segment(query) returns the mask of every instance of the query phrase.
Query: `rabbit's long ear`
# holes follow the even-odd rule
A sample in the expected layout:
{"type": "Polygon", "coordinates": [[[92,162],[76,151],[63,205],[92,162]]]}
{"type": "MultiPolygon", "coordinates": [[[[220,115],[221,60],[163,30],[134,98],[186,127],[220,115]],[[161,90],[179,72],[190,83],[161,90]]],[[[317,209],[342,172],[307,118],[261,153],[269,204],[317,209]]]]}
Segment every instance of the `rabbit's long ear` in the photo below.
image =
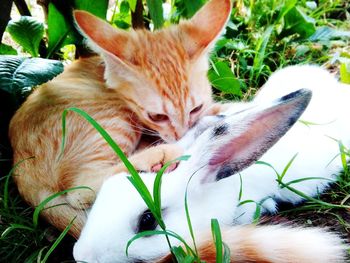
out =
{"type": "Polygon", "coordinates": [[[221,123],[217,125],[211,131],[211,141],[210,152],[212,153],[209,157],[207,173],[200,178],[201,182],[211,182],[219,180],[232,175],[247,167],[257,160],[285,134],[298,119],[307,106],[311,98],[311,91],[303,89],[285,96],[276,101],[267,105],[256,106],[228,117],[221,123]]]}

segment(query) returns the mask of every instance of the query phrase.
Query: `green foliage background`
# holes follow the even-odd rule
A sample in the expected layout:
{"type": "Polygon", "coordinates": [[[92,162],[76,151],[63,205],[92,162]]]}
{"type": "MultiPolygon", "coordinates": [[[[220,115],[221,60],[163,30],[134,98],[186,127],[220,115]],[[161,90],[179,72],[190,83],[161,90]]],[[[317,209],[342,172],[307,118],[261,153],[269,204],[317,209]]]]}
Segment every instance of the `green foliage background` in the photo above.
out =
{"type": "MultiPolygon", "coordinates": [[[[134,28],[144,28],[148,30],[157,30],[178,22],[183,18],[190,18],[207,1],[203,0],[117,0],[110,5],[107,0],[51,0],[41,1],[46,18],[44,22],[32,15],[38,5],[18,0],[9,13],[13,0],[4,0],[4,7],[0,12],[0,36],[2,40],[0,46],[0,215],[0,262],[59,262],[72,260],[71,251],[73,240],[67,236],[58,244],[54,242],[60,238],[56,230],[42,222],[38,225],[32,223],[33,211],[22,202],[10,177],[6,176],[11,165],[11,150],[7,140],[7,131],[10,118],[33,88],[51,79],[63,71],[63,64],[80,57],[90,55],[83,43],[83,38],[75,28],[72,16],[72,9],[86,10],[106,20],[114,26],[123,30],[134,28]],[[18,9],[21,15],[19,19],[8,20],[10,15],[14,17],[18,9]]],[[[321,0],[317,1],[295,0],[235,0],[231,18],[223,35],[216,44],[210,58],[211,67],[208,76],[214,88],[214,95],[219,100],[249,100],[273,71],[287,65],[305,63],[319,64],[337,72],[343,82],[350,83],[350,3],[346,0],[321,0]]],[[[339,187],[330,193],[331,201],[337,202],[348,195],[349,179],[345,176],[339,187]]],[[[350,228],[341,215],[337,214],[339,225],[347,232],[350,228]]],[[[320,210],[320,207],[311,206],[310,209],[320,210]]]]}

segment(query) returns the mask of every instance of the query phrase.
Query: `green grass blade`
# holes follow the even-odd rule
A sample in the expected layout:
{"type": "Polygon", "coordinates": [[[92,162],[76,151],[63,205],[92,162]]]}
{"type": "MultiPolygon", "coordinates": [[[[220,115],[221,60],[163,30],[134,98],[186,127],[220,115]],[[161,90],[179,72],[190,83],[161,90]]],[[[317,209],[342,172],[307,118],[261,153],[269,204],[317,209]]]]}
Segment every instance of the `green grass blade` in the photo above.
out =
{"type": "Polygon", "coordinates": [[[139,233],[129,240],[126,247],[126,254],[128,257],[128,251],[131,244],[138,239],[141,239],[139,238],[155,235],[161,235],[170,236],[180,241],[186,248],[190,253],[194,254],[194,252],[191,248],[182,237],[172,231],[166,230],[154,230],[150,231],[146,231],[139,233]]]}
{"type": "Polygon", "coordinates": [[[231,254],[230,249],[226,243],[224,242],[223,241],[224,251],[223,262],[226,263],[230,263],[231,261],[231,254]]]}
{"type": "Polygon", "coordinates": [[[183,247],[179,246],[175,246],[171,248],[171,251],[176,260],[176,262],[184,262],[184,261],[186,257],[187,256],[185,251],[184,251],[183,247]]]}
{"type": "Polygon", "coordinates": [[[0,239],[5,238],[8,234],[14,230],[20,229],[25,230],[29,230],[27,231],[33,232],[34,230],[33,228],[26,226],[18,224],[10,224],[10,226],[9,227],[5,229],[1,235],[0,239]]]}
{"type": "Polygon", "coordinates": [[[38,226],[38,221],[40,213],[45,207],[49,202],[69,192],[76,190],[86,189],[87,190],[94,191],[90,188],[85,186],[77,186],[79,187],[75,187],[64,190],[54,194],[50,196],[40,203],[35,209],[33,215],[33,224],[35,228],[38,226]]]}
{"type": "Polygon", "coordinates": [[[284,177],[290,167],[296,158],[298,154],[297,152],[287,164],[283,171],[282,170],[282,174],[281,174],[279,179],[282,180],[283,180],[284,177]]]}
{"type": "Polygon", "coordinates": [[[66,235],[72,226],[74,221],[76,218],[75,216],[66,227],[49,249],[45,255],[43,261],[42,259],[41,263],[45,263],[48,259],[51,254],[56,248],[60,243],[62,240],[66,235]]]}
{"type": "Polygon", "coordinates": [[[161,216],[161,189],[162,177],[167,168],[172,164],[176,162],[189,160],[188,159],[191,157],[189,155],[183,156],[182,156],[166,163],[157,173],[154,183],[153,191],[153,195],[154,205],[158,215],[161,216]]]}
{"type": "Polygon", "coordinates": [[[31,159],[35,158],[34,157],[30,157],[20,161],[14,165],[10,171],[5,177],[4,189],[3,200],[3,206],[6,211],[8,211],[9,195],[9,182],[11,177],[14,172],[18,167],[21,164],[25,161],[31,159]]]}
{"type": "Polygon", "coordinates": [[[145,195],[146,190],[142,189],[142,186],[138,185],[134,178],[130,176],[128,176],[127,179],[131,182],[142,198],[153,215],[156,219],[158,223],[163,229],[162,224],[162,220],[156,209],[153,201],[151,197],[150,199],[146,193],[145,195]]]}
{"type": "MultiPolygon", "coordinates": [[[[106,141],[118,156],[124,164],[128,170],[134,181],[134,186],[137,187],[138,191],[143,193],[143,197],[147,199],[147,203],[151,204],[153,201],[151,194],[134,167],[129,161],[121,149],[106,131],[88,114],[84,111],[80,109],[72,107],[65,110],[62,115],[62,138],[63,136],[62,143],[62,149],[61,153],[63,153],[65,144],[66,132],[66,116],[69,111],[73,111],[73,112],[77,113],[87,120],[100,134],[106,141]]],[[[152,209],[154,212],[155,210],[153,207],[152,209]]]]}
{"type": "Polygon", "coordinates": [[[243,187],[242,176],[240,172],[239,174],[240,183],[239,194],[238,199],[240,202],[242,197],[243,191],[243,187]]]}
{"type": "Polygon", "coordinates": [[[259,76],[262,70],[264,60],[265,60],[266,53],[266,49],[269,42],[271,36],[273,32],[274,28],[273,26],[268,26],[265,31],[261,38],[258,42],[256,46],[256,52],[253,63],[253,68],[251,71],[250,77],[250,81],[251,81],[259,76]]]}
{"type": "Polygon", "coordinates": [[[218,263],[222,263],[223,261],[223,245],[220,227],[217,219],[211,219],[211,229],[214,242],[216,249],[216,262],[218,263]]]}
{"type": "Polygon", "coordinates": [[[262,161],[256,161],[255,164],[264,165],[270,167],[272,170],[273,168],[273,170],[278,178],[280,177],[280,176],[276,169],[270,164],[266,162],[262,161]]]}
{"type": "Polygon", "coordinates": [[[309,196],[298,190],[280,181],[278,183],[283,187],[281,188],[286,188],[292,192],[300,196],[306,200],[313,202],[325,207],[330,208],[341,208],[350,209],[350,206],[344,205],[338,205],[330,203],[325,202],[309,196]]]}
{"type": "Polygon", "coordinates": [[[290,181],[287,183],[285,183],[285,185],[289,185],[288,186],[292,184],[299,183],[304,181],[313,180],[324,180],[332,182],[334,182],[334,180],[332,179],[321,177],[306,177],[308,178],[303,178],[290,181]]]}
{"type": "Polygon", "coordinates": [[[344,145],[341,141],[338,142],[340,154],[342,165],[343,168],[345,173],[348,173],[347,156],[345,153],[346,153],[346,149],[344,145]]]}

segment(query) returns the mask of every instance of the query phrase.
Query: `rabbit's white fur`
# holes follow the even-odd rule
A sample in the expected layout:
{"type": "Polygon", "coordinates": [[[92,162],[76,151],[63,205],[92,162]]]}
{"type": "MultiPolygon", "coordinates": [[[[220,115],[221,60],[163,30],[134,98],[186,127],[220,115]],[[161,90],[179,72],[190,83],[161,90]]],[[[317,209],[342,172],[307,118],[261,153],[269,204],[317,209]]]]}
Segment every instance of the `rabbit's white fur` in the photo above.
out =
{"type": "MultiPolygon", "coordinates": [[[[244,104],[234,104],[224,115],[233,117],[224,118],[224,122],[229,123],[228,134],[249,134],[249,127],[255,119],[251,112],[263,111],[272,100],[302,88],[312,90],[313,94],[310,104],[300,119],[316,125],[308,125],[298,122],[269,150],[259,159],[274,167],[280,174],[294,155],[298,154],[283,179],[284,183],[301,178],[322,177],[329,180],[317,179],[303,181],[289,185],[310,196],[314,196],[323,191],[335,177],[341,168],[338,143],[333,139],[340,140],[346,147],[350,147],[350,125],[348,121],[347,104],[350,100],[350,86],[339,84],[326,70],[313,66],[293,66],[281,70],[273,74],[252,103],[244,104]]],[[[224,154],[230,142],[226,135],[213,136],[213,128],[205,129],[212,124],[220,121],[220,117],[206,117],[179,142],[191,156],[189,160],[181,163],[177,169],[163,177],[162,192],[163,217],[167,228],[190,240],[184,208],[185,191],[189,178],[193,175],[188,187],[188,204],[195,235],[210,231],[210,219],[217,218],[223,228],[230,226],[234,223],[242,224],[251,223],[256,209],[256,204],[252,201],[239,206],[241,201],[252,200],[262,204],[263,212],[277,212],[276,200],[294,203],[302,201],[301,197],[286,189],[281,189],[276,180],[276,174],[271,167],[261,164],[254,164],[240,172],[242,183],[238,174],[216,181],[217,173],[227,164],[220,164],[220,151],[224,154]],[[239,200],[240,190],[242,194],[239,200]]],[[[129,248],[129,258],[125,254],[126,243],[136,234],[139,217],[147,209],[144,202],[128,180],[126,174],[119,174],[108,179],[102,187],[81,235],[74,248],[74,259],[90,262],[131,262],[139,260],[152,261],[168,252],[168,247],[163,236],[144,237],[134,242],[129,248]]],[[[252,238],[258,252],[272,257],[271,262],[284,262],[280,259],[274,261],[273,256],[285,257],[285,262],[307,262],[307,257],[314,257],[308,262],[343,262],[344,249],[339,238],[320,230],[300,229],[296,230],[282,227],[260,227],[252,238]],[[281,248],[277,249],[276,244],[281,244],[281,248]],[[299,251],[293,251],[294,246],[299,251]],[[271,240],[276,238],[275,243],[271,240]]],[[[249,143],[233,155],[243,159],[256,149],[266,150],[257,137],[253,143],[249,143]]],[[[235,226],[223,237],[232,240],[248,226],[235,226]]],[[[271,130],[268,123],[264,123],[256,130],[262,133],[262,138],[269,138],[269,132],[279,132],[271,130]],[[265,124],[267,132],[262,131],[265,124]]],[[[142,178],[151,192],[155,174],[141,174],[142,178]]],[[[239,236],[240,243],[232,244],[233,255],[238,255],[237,249],[244,249],[245,236],[239,236]]],[[[282,114],[281,119],[271,120],[288,124],[290,116],[282,114]]],[[[233,167],[243,165],[240,160],[233,167]]],[[[289,108],[281,110],[288,112],[289,108]]],[[[176,240],[170,239],[175,244],[176,240]]]]}

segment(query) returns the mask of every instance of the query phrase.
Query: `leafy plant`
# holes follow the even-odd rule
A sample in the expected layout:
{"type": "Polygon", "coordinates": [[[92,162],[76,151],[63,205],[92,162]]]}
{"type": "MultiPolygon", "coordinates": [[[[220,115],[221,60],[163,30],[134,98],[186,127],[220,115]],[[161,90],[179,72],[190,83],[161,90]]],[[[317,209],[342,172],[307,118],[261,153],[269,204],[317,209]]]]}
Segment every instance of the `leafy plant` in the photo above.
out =
{"type": "Polygon", "coordinates": [[[23,49],[29,53],[34,57],[38,57],[39,53],[39,48],[40,42],[43,37],[44,33],[44,25],[33,18],[28,16],[23,16],[17,21],[10,21],[7,27],[7,31],[11,34],[12,38],[20,45],[24,48],[23,49]]]}
{"type": "Polygon", "coordinates": [[[0,89],[12,95],[13,100],[19,105],[22,97],[24,88],[28,88],[36,86],[46,82],[50,80],[54,77],[59,74],[63,71],[63,64],[58,61],[39,58],[31,58],[16,56],[8,55],[0,56],[0,89]]]}

